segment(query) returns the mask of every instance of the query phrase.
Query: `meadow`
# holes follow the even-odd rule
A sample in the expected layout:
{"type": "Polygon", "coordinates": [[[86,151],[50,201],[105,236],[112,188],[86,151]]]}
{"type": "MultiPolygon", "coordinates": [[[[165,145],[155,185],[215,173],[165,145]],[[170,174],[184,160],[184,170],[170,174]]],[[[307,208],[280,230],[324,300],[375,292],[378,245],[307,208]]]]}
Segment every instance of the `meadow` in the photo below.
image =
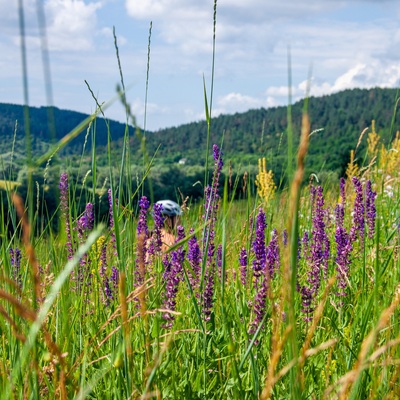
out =
{"type": "MultiPolygon", "coordinates": [[[[207,143],[204,158],[203,200],[197,204],[184,197],[178,199],[184,212],[175,233],[175,244],[163,252],[160,233],[165,220],[142,191],[145,185],[151,186],[152,155],[148,155],[143,141],[143,180],[131,191],[135,176],[130,167],[129,136],[125,139],[118,158],[108,151],[109,176],[107,182],[99,182],[96,147],[83,149],[82,159],[91,159],[88,171],[79,165],[79,176],[72,179],[67,167],[60,171],[58,209],[40,226],[44,188],[32,180],[32,171],[45,177],[54,154],[85,129],[105,107],[98,104],[98,110],[40,158],[26,161],[30,189],[24,199],[18,194],[18,184],[5,175],[0,183],[7,189],[7,210],[1,209],[0,352],[0,399],[396,399],[400,397],[400,260],[400,134],[387,144],[372,125],[355,143],[345,175],[336,182],[320,182],[318,174],[304,175],[311,132],[308,110],[304,108],[297,152],[293,146],[295,134],[288,125],[286,184],[274,181],[274,172],[268,169],[269,160],[260,156],[257,176],[245,175],[232,180],[223,152],[223,143],[207,143]],[[99,218],[99,209],[94,200],[98,191],[107,191],[108,218],[99,218]],[[240,200],[229,195],[239,184],[243,191],[240,200]],[[62,221],[57,231],[50,222],[57,217],[62,221]],[[84,193],[84,211],[78,205],[84,193]],[[365,144],[366,152],[360,152],[360,142],[365,144]],[[255,197],[250,187],[258,188],[255,197]]],[[[210,98],[204,89],[208,139],[212,122],[210,98]]],[[[133,122],[125,95],[121,71],[120,98],[133,122]]]]}
{"type": "Polygon", "coordinates": [[[400,347],[399,311],[400,293],[399,134],[389,146],[381,145],[379,135],[374,129],[366,136],[368,150],[359,166],[354,151],[345,176],[335,185],[323,187],[316,176],[303,177],[310,132],[308,118],[305,111],[299,149],[291,186],[278,191],[264,159],[260,159],[259,172],[255,180],[259,196],[244,195],[241,201],[230,199],[228,193],[230,182],[219,180],[223,164],[223,150],[215,143],[209,156],[214,162],[202,204],[183,204],[184,212],[176,233],[176,243],[166,252],[161,252],[160,233],[164,219],[139,192],[122,195],[118,190],[118,180],[108,189],[109,219],[95,224],[95,211],[89,197],[84,213],[78,213],[74,200],[77,190],[66,171],[61,173],[59,185],[62,226],[58,234],[46,227],[39,237],[31,233],[35,218],[17,193],[10,192],[10,215],[20,227],[9,240],[4,240],[8,232],[2,232],[2,251],[0,378],[1,398],[53,399],[82,398],[118,399],[155,398],[187,399],[191,398],[280,399],[295,398],[394,399],[399,397],[400,347]],[[130,199],[129,204],[120,205],[119,196],[130,199]]]}

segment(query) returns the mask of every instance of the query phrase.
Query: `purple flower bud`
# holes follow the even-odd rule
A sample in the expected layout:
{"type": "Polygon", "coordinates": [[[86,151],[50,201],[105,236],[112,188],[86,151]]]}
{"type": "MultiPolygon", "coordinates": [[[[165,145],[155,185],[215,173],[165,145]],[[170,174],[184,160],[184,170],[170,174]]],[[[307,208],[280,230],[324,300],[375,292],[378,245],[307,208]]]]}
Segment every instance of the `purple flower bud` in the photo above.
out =
{"type": "MultiPolygon", "coordinates": [[[[170,264],[168,265],[168,269],[164,275],[166,282],[164,297],[164,308],[169,310],[174,311],[176,307],[176,296],[179,288],[179,284],[183,279],[183,265],[185,257],[185,252],[182,245],[176,250],[172,251],[171,254],[170,264]]],[[[174,315],[170,313],[163,314],[163,318],[166,322],[165,327],[167,328],[171,327],[174,319],[174,315]]],[[[182,226],[177,226],[177,242],[181,241],[184,237],[184,230],[182,226]]]]}
{"type": "Polygon", "coordinates": [[[11,266],[13,277],[19,288],[22,290],[22,279],[20,267],[21,267],[21,261],[22,257],[20,249],[16,248],[15,249],[11,248],[9,249],[11,260],[11,266]]]}
{"type": "Polygon", "coordinates": [[[247,284],[247,275],[248,261],[248,257],[246,249],[243,247],[240,252],[240,256],[239,260],[241,273],[241,282],[243,286],[246,286],[247,284]]]}
{"type": "Polygon", "coordinates": [[[265,214],[262,208],[260,208],[257,216],[256,227],[256,237],[253,243],[253,250],[255,257],[253,264],[253,274],[255,281],[255,287],[258,288],[259,280],[265,269],[266,263],[266,255],[265,238],[266,218],[265,214]]]}
{"type": "MultiPolygon", "coordinates": [[[[197,240],[195,236],[192,236],[188,242],[188,252],[187,256],[189,263],[191,267],[191,271],[189,271],[189,279],[193,290],[197,295],[199,294],[195,291],[199,288],[201,271],[201,265],[202,257],[200,247],[197,240]]],[[[190,231],[190,233],[194,233],[193,227],[190,231]]]]}
{"type": "Polygon", "coordinates": [[[73,250],[70,221],[69,208],[69,204],[68,181],[68,173],[62,173],[60,177],[59,187],[60,191],[60,208],[63,215],[65,219],[65,225],[67,236],[67,241],[66,245],[67,249],[68,259],[72,259],[74,253],[73,250]]]}
{"type": "Polygon", "coordinates": [[[358,236],[361,242],[361,246],[363,246],[365,233],[365,210],[363,198],[363,192],[362,185],[360,181],[357,177],[353,177],[352,179],[355,190],[356,196],[354,204],[353,213],[353,224],[351,228],[350,235],[351,241],[354,242],[358,236]]]}
{"type": "Polygon", "coordinates": [[[368,230],[368,237],[372,240],[374,237],[375,231],[376,209],[375,201],[377,193],[372,190],[372,185],[370,180],[367,180],[365,190],[365,201],[366,215],[368,230]]]}

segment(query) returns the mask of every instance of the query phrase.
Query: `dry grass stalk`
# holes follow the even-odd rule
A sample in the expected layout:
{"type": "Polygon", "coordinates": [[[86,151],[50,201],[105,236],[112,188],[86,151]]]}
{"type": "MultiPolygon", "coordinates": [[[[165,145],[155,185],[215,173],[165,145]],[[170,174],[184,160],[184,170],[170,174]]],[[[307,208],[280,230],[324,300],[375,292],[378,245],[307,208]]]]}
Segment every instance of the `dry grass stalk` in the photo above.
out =
{"type": "Polygon", "coordinates": [[[327,341],[314,348],[309,349],[301,356],[296,359],[292,360],[284,367],[283,367],[275,377],[275,381],[272,383],[274,384],[280,379],[287,374],[290,370],[292,368],[297,364],[299,364],[304,363],[307,358],[315,355],[322,351],[326,350],[333,347],[337,342],[337,339],[331,339],[327,341]]]}
{"type": "MultiPolygon", "coordinates": [[[[372,361],[366,356],[373,345],[380,331],[387,326],[395,310],[400,305],[400,284],[396,290],[392,303],[382,312],[377,324],[362,342],[360,351],[358,355],[358,358],[353,369],[348,372],[338,380],[335,384],[328,387],[325,392],[324,397],[328,397],[339,385],[338,396],[342,399],[346,399],[350,391],[352,386],[358,379],[363,370],[369,366],[372,361]]],[[[374,353],[379,354],[378,350],[374,353]]],[[[387,344],[383,347],[389,346],[387,344]]]]}
{"type": "Polygon", "coordinates": [[[364,135],[368,130],[369,129],[368,127],[366,128],[362,131],[360,135],[356,146],[355,151],[356,152],[359,146],[360,145],[364,135]]]}
{"type": "Polygon", "coordinates": [[[126,276],[124,272],[121,272],[119,276],[119,295],[121,311],[121,318],[124,336],[124,340],[125,342],[128,359],[132,352],[131,349],[130,332],[128,322],[127,324],[128,318],[127,302],[126,298],[125,291],[126,276]]]}
{"type": "MultiPolygon", "coordinates": [[[[323,311],[330,291],[336,280],[336,277],[331,277],[328,281],[321,298],[314,313],[313,318],[306,337],[300,352],[300,359],[303,360],[299,362],[299,367],[301,370],[303,366],[306,359],[306,355],[317,327],[320,320],[323,315],[323,311]]],[[[304,376],[302,376],[302,386],[304,386],[304,376]]]]}
{"type": "Polygon", "coordinates": [[[272,348],[268,371],[264,387],[260,399],[265,400],[270,399],[274,385],[278,380],[275,374],[276,368],[281,356],[289,334],[292,329],[291,325],[286,327],[286,328],[283,334],[281,334],[280,329],[276,328],[273,335],[272,340],[272,348]]]}
{"type": "Polygon", "coordinates": [[[40,273],[39,268],[39,264],[35,255],[35,252],[30,240],[31,233],[31,229],[26,212],[23,201],[21,197],[15,193],[13,193],[12,198],[13,203],[15,207],[17,214],[20,219],[22,227],[22,238],[28,258],[30,264],[32,268],[32,277],[34,286],[35,300],[40,303],[42,302],[41,295],[40,273]]]}

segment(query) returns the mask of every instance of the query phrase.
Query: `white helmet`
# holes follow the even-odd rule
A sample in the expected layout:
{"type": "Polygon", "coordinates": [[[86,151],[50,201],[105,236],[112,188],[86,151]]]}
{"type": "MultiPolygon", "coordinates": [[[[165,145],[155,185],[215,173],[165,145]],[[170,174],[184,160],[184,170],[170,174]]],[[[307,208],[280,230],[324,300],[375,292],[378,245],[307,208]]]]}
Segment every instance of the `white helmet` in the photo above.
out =
{"type": "Polygon", "coordinates": [[[181,215],[182,211],[179,205],[175,202],[171,200],[161,200],[156,202],[156,204],[161,204],[162,206],[161,214],[164,215],[170,216],[174,216],[181,215]]]}

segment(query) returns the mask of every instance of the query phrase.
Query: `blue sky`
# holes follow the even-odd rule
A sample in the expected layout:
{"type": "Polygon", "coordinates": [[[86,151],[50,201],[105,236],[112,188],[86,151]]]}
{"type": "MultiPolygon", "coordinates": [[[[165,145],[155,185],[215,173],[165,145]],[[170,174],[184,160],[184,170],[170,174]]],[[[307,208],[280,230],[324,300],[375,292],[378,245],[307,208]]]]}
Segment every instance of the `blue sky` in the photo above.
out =
{"type": "MultiPolygon", "coordinates": [[[[310,68],[312,66],[311,95],[319,96],[354,87],[398,87],[400,75],[400,2],[396,0],[218,0],[217,7],[216,47],[213,115],[241,112],[249,109],[287,104],[288,92],[287,48],[291,48],[293,101],[304,96],[310,68]]],[[[213,0],[44,0],[53,98],[53,104],[58,107],[89,113],[95,110],[95,104],[85,83],[87,81],[100,102],[104,102],[114,97],[120,79],[112,32],[115,27],[125,84],[128,88],[127,98],[139,126],[144,126],[145,95],[149,26],[152,21],[150,61],[146,129],[153,130],[204,119],[203,75],[209,91],[211,81],[213,18],[213,0]]],[[[0,102],[24,104],[17,1],[0,0],[0,102]]],[[[35,106],[47,105],[46,91],[37,18],[36,0],[23,0],[25,17],[29,88],[29,104],[35,106]]],[[[124,110],[118,101],[105,111],[108,118],[124,121],[124,110]]]]}

